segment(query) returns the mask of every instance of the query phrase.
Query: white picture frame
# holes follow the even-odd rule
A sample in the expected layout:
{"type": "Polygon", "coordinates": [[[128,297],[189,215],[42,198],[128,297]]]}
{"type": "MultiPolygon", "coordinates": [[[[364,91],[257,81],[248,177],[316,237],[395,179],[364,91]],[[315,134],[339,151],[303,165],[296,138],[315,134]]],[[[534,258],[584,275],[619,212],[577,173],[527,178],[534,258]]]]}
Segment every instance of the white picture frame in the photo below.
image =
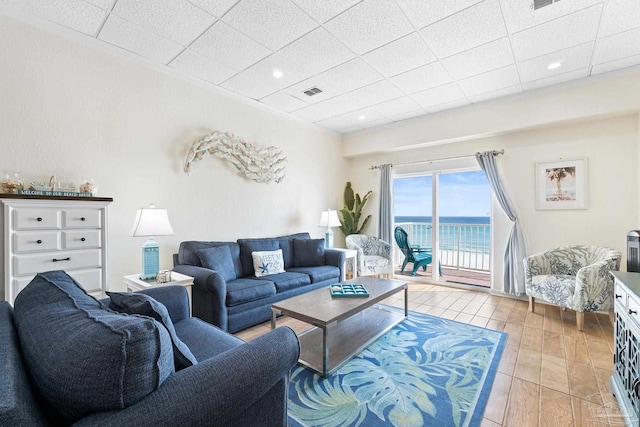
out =
{"type": "Polygon", "coordinates": [[[587,209],[588,205],[587,196],[587,158],[578,158],[574,159],[540,162],[536,163],[535,170],[536,194],[536,210],[571,209],[587,209]]]}

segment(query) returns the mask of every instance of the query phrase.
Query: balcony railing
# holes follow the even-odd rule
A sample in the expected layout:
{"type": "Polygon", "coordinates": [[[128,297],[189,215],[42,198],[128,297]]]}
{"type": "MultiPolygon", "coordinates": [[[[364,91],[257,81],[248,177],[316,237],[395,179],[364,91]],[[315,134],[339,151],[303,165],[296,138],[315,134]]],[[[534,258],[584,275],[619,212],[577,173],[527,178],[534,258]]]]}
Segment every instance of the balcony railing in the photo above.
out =
{"type": "MultiPolygon", "coordinates": [[[[490,272],[490,224],[483,224],[439,223],[439,253],[440,261],[443,267],[490,272]]],[[[431,247],[432,223],[413,223],[396,223],[395,226],[401,226],[407,233],[411,244],[423,247],[431,247]]],[[[394,263],[399,266],[405,258],[398,246],[394,242],[394,263]]]]}

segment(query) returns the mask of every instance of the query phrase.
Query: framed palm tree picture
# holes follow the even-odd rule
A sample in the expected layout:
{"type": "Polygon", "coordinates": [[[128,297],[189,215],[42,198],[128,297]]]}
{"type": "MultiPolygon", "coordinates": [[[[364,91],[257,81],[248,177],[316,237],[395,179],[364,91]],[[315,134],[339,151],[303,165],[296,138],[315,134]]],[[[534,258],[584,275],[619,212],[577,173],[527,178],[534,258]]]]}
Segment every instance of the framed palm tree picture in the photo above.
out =
{"type": "Polygon", "coordinates": [[[587,158],[580,158],[578,159],[553,161],[536,163],[535,173],[536,187],[536,209],[540,210],[555,209],[587,209],[587,158]]]}

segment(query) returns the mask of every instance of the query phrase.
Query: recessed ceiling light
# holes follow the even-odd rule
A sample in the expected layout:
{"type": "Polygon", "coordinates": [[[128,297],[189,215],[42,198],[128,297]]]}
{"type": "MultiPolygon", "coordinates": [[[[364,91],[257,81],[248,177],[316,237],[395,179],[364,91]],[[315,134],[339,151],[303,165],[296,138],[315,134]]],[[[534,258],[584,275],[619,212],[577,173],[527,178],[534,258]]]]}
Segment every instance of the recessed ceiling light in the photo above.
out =
{"type": "Polygon", "coordinates": [[[556,69],[560,67],[562,65],[561,62],[552,62],[554,63],[550,63],[547,68],[550,70],[556,69]]]}
{"type": "Polygon", "coordinates": [[[283,73],[282,71],[278,69],[274,69],[273,74],[274,77],[277,78],[281,78],[283,77],[283,73]]]}
{"type": "Polygon", "coordinates": [[[365,115],[361,115],[357,118],[359,118],[359,120],[363,120],[367,118],[366,117],[365,115]]]}

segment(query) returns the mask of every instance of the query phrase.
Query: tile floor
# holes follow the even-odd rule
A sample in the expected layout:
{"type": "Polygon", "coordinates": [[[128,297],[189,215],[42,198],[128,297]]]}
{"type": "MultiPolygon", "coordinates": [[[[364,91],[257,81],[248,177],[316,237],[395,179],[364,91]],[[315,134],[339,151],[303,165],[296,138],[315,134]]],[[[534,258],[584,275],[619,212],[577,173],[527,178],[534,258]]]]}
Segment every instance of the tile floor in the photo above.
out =
{"type": "MultiPolygon", "coordinates": [[[[409,283],[409,309],[505,332],[508,337],[481,426],[486,427],[503,426],[514,427],[537,426],[624,426],[624,419],[609,389],[609,378],[612,373],[613,359],[613,328],[607,314],[586,313],[583,333],[576,330],[575,312],[537,303],[535,313],[528,313],[528,302],[471,290],[466,290],[427,284],[409,283]]],[[[267,332],[270,327],[268,322],[235,334],[247,341],[267,332]]],[[[298,331],[306,330],[307,324],[288,318],[280,318],[277,325],[287,325],[298,331]]],[[[403,306],[399,295],[384,302],[394,305],[403,306]]]]}

